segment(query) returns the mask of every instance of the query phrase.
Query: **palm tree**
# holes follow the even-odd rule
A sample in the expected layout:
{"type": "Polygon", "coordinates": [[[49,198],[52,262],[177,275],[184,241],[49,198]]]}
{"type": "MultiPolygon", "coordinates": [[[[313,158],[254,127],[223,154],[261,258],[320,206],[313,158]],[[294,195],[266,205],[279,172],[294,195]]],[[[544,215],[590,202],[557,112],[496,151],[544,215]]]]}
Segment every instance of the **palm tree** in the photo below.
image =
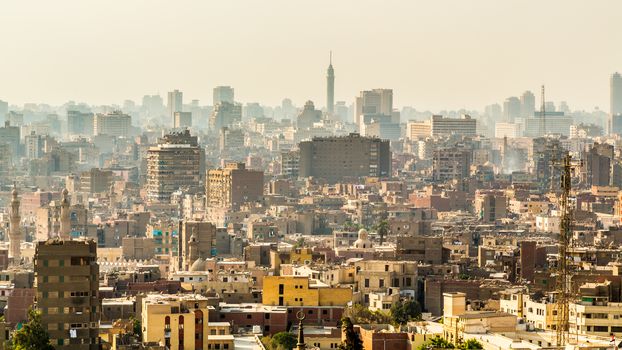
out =
{"type": "Polygon", "coordinates": [[[389,233],[389,225],[387,221],[385,220],[381,220],[375,227],[376,230],[380,236],[380,245],[383,245],[384,241],[384,237],[389,233]]]}

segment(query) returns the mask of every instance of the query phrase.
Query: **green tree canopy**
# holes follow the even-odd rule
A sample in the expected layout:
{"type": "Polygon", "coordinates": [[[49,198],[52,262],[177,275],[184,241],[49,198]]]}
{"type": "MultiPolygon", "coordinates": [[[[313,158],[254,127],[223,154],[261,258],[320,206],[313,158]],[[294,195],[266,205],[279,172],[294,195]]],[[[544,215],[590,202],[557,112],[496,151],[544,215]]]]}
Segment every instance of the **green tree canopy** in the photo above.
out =
{"type": "Polygon", "coordinates": [[[349,317],[343,317],[341,320],[342,333],[343,332],[345,336],[345,340],[339,345],[339,350],[363,350],[363,345],[361,340],[358,334],[354,330],[354,325],[349,317]]]}
{"type": "Polygon", "coordinates": [[[273,335],[270,340],[269,344],[272,350],[291,350],[297,346],[297,340],[296,336],[292,333],[288,332],[280,332],[273,335]]]}
{"type": "Polygon", "coordinates": [[[474,339],[469,339],[459,345],[459,348],[464,350],[477,349],[483,349],[483,346],[478,340],[474,339]]]}
{"type": "Polygon", "coordinates": [[[10,348],[14,350],[54,350],[54,347],[50,343],[49,335],[42,325],[40,312],[33,310],[29,310],[28,315],[28,323],[23,324],[22,328],[14,332],[11,341],[10,348]]]}
{"type": "Polygon", "coordinates": [[[454,345],[443,338],[436,336],[418,347],[417,350],[438,349],[455,349],[454,345]]]}
{"type": "Polygon", "coordinates": [[[405,301],[400,300],[391,307],[390,311],[392,322],[396,325],[404,325],[412,320],[420,320],[422,312],[420,304],[415,300],[410,299],[405,301]]]}

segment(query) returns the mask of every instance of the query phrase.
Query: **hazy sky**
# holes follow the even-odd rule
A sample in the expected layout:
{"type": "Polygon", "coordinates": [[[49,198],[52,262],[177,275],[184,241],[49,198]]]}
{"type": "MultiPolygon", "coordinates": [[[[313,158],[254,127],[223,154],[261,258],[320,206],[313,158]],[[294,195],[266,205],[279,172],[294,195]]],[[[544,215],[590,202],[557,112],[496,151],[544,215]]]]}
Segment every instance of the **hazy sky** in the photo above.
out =
{"type": "Polygon", "coordinates": [[[397,106],[411,105],[419,109],[479,108],[531,88],[538,96],[541,83],[547,85],[547,100],[567,100],[571,108],[591,109],[596,106],[608,111],[608,78],[613,71],[622,70],[622,1],[559,1],[461,0],[452,1],[326,0],[253,0],[141,1],[127,0],[89,1],[14,1],[0,2],[0,99],[16,104],[27,102],[63,103],[69,100],[98,104],[121,103],[125,99],[140,100],[144,94],[160,93],[164,98],[167,91],[177,88],[183,91],[185,100],[198,99],[204,104],[211,104],[212,88],[217,85],[232,85],[236,91],[236,100],[276,105],[286,96],[300,106],[309,98],[319,106],[325,106],[325,78],[329,51],[333,50],[336,75],[336,100],[352,101],[360,89],[394,88],[394,101],[397,106]]]}

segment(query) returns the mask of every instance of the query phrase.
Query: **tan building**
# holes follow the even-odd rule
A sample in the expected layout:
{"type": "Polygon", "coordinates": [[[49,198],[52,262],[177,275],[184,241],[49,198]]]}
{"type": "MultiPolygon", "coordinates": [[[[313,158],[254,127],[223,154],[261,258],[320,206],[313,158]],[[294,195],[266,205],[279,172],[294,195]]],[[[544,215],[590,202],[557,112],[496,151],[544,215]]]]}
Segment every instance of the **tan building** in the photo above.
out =
{"type": "Polygon", "coordinates": [[[105,135],[126,137],[130,135],[131,125],[131,116],[115,110],[114,112],[106,114],[96,114],[93,120],[94,131],[93,129],[94,135],[105,135]]]}
{"type": "Polygon", "coordinates": [[[390,142],[379,138],[369,137],[363,137],[358,134],[351,134],[343,137],[315,137],[310,141],[304,141],[299,144],[300,153],[299,172],[299,177],[316,177],[332,183],[342,181],[346,179],[356,179],[362,177],[387,177],[392,174],[390,142]]]}
{"type": "Polygon", "coordinates": [[[416,121],[409,121],[407,124],[407,137],[412,140],[424,139],[431,136],[431,125],[429,121],[420,122],[416,121]]]}
{"type": "Polygon", "coordinates": [[[99,296],[99,267],[97,263],[97,245],[95,241],[89,240],[72,241],[57,239],[39,242],[36,247],[35,260],[34,264],[37,307],[42,313],[41,318],[42,324],[49,334],[51,344],[57,349],[69,349],[73,350],[100,349],[101,345],[98,334],[101,311],[99,296]]]}
{"type": "Polygon", "coordinates": [[[360,293],[361,302],[367,305],[370,301],[370,293],[386,292],[392,287],[398,288],[402,291],[410,291],[412,297],[416,297],[415,293],[417,282],[417,262],[411,261],[394,261],[372,260],[363,260],[355,263],[355,280],[356,292],[360,293]]]}
{"type": "Polygon", "coordinates": [[[150,147],[147,152],[147,182],[146,187],[148,200],[155,202],[169,202],[173,192],[182,189],[189,193],[201,192],[201,180],[204,167],[204,151],[198,144],[196,136],[191,136],[187,129],[182,132],[175,132],[164,136],[160,140],[158,145],[150,147]]]}
{"type": "Polygon", "coordinates": [[[265,276],[263,280],[262,299],[263,305],[294,306],[346,306],[352,299],[352,289],[348,287],[344,288],[335,287],[331,287],[318,281],[305,276],[265,276]]]}
{"type": "Polygon", "coordinates": [[[210,207],[234,209],[238,209],[242,204],[261,200],[263,194],[264,176],[263,171],[251,170],[246,169],[244,163],[228,163],[224,168],[209,170],[207,174],[206,190],[207,206],[210,207]]]}
{"type": "Polygon", "coordinates": [[[467,311],[466,306],[466,294],[459,292],[443,293],[444,302],[443,323],[443,334],[445,339],[452,343],[459,343],[465,339],[465,334],[476,334],[499,333],[505,332],[510,333],[516,332],[517,316],[503,312],[485,311],[467,311]]]}
{"type": "Polygon", "coordinates": [[[497,220],[507,217],[507,198],[502,191],[486,191],[478,190],[475,195],[475,200],[474,204],[475,208],[475,213],[482,222],[494,222],[497,220]]]}
{"type": "Polygon", "coordinates": [[[109,191],[113,178],[113,172],[110,170],[106,170],[95,168],[90,169],[92,170],[86,171],[81,173],[79,178],[80,180],[80,187],[79,191],[90,193],[100,193],[109,191]]]}
{"type": "Polygon", "coordinates": [[[174,128],[178,128],[191,127],[192,125],[192,112],[174,112],[173,119],[173,126],[174,128]]]}
{"type": "Polygon", "coordinates": [[[477,136],[476,126],[477,124],[476,119],[471,118],[469,115],[464,115],[460,118],[446,118],[440,115],[433,115],[430,120],[432,136],[449,135],[455,134],[469,136],[477,136]]]}
{"type": "Polygon", "coordinates": [[[209,313],[214,308],[208,305],[208,298],[196,294],[178,295],[168,295],[153,294],[145,296],[141,304],[141,322],[144,342],[163,343],[168,350],[195,350],[199,349],[206,350],[234,350],[234,339],[230,332],[230,324],[226,322],[209,322],[209,313]]]}

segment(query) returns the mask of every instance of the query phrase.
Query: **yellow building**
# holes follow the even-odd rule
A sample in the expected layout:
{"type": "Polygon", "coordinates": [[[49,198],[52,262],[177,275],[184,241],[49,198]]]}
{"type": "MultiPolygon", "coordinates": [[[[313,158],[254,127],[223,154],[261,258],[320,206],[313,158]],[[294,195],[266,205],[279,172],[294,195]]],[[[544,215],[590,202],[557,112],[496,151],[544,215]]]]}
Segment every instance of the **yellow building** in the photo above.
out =
{"type": "Polygon", "coordinates": [[[164,344],[169,350],[194,350],[198,349],[209,350],[215,349],[230,350],[234,349],[233,337],[230,333],[230,325],[225,322],[208,322],[209,312],[212,307],[208,306],[208,299],[199,295],[168,295],[152,294],[146,296],[142,301],[141,324],[143,328],[143,341],[164,344]]]}
{"type": "Polygon", "coordinates": [[[608,302],[608,298],[604,297],[583,297],[581,301],[577,303],[571,303],[569,306],[569,314],[570,328],[572,333],[577,333],[581,335],[590,335],[607,337],[611,334],[615,334],[619,338],[622,334],[622,303],[618,303],[608,302]]]}
{"type": "Polygon", "coordinates": [[[291,306],[344,306],[352,300],[352,288],[343,288],[331,287],[316,280],[311,279],[305,276],[265,276],[263,282],[263,304],[268,305],[291,306]]]}

